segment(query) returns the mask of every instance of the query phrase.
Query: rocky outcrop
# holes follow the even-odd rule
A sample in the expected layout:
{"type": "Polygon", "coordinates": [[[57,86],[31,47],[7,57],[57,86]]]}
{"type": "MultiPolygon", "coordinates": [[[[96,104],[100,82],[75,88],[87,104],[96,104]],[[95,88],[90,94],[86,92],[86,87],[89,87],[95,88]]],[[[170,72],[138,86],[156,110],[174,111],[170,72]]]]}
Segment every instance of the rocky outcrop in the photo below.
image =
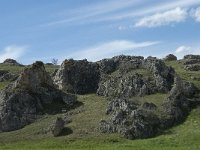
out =
{"type": "Polygon", "coordinates": [[[60,89],[71,93],[82,94],[95,92],[98,87],[99,79],[99,72],[98,65],[95,63],[88,62],[87,60],[80,60],[78,61],[74,60],[70,59],[72,60],[65,60],[62,64],[59,70],[57,71],[55,76],[54,77],[54,81],[60,89]]]}
{"type": "Polygon", "coordinates": [[[10,71],[4,70],[0,70],[0,82],[9,81],[13,81],[17,79],[18,75],[16,75],[12,73],[8,72],[10,71]]]}
{"type": "Polygon", "coordinates": [[[23,72],[21,73],[19,78],[13,83],[9,85],[3,90],[0,93],[0,131],[10,131],[20,129],[26,125],[31,123],[41,115],[45,113],[52,113],[61,112],[63,107],[69,109],[75,104],[76,100],[76,96],[69,94],[67,94],[57,89],[56,89],[50,76],[45,70],[45,68],[42,62],[36,62],[30,67],[25,68],[23,72]]]}
{"type": "Polygon", "coordinates": [[[171,54],[168,55],[162,60],[167,61],[176,61],[177,59],[177,57],[175,55],[171,54]]]}
{"type": "Polygon", "coordinates": [[[168,97],[164,101],[162,105],[161,110],[157,110],[157,106],[153,103],[146,102],[143,104],[136,103],[137,101],[133,99],[129,99],[119,98],[112,100],[109,104],[106,113],[111,115],[111,118],[108,120],[101,120],[99,127],[100,131],[104,133],[120,133],[125,137],[129,139],[147,138],[155,136],[163,130],[179,123],[183,121],[190,111],[194,105],[195,107],[197,102],[199,102],[198,99],[199,90],[191,83],[183,81],[178,77],[176,77],[174,85],[170,92],[168,97]]]}
{"type": "Polygon", "coordinates": [[[141,96],[151,94],[158,92],[169,92],[172,87],[174,81],[174,77],[175,71],[171,67],[167,67],[163,61],[153,57],[149,57],[146,59],[141,58],[143,57],[135,57],[123,56],[115,57],[109,60],[102,60],[100,63],[101,80],[97,92],[98,95],[110,97],[110,96],[115,97],[124,97],[141,96]],[[107,67],[106,63],[111,63],[113,67],[107,67]]]}
{"type": "Polygon", "coordinates": [[[9,59],[6,59],[3,63],[3,64],[17,66],[24,66],[16,61],[16,60],[8,58],[9,59]]]}
{"type": "Polygon", "coordinates": [[[107,121],[103,120],[100,123],[100,131],[104,133],[116,133],[116,132],[121,134],[125,137],[129,139],[144,138],[155,136],[158,132],[159,128],[159,119],[157,115],[152,110],[141,108],[136,104],[135,104],[133,100],[121,99],[116,99],[110,102],[107,112],[107,113],[112,115],[111,119],[107,121]]]}
{"type": "Polygon", "coordinates": [[[168,128],[183,121],[193,107],[193,103],[195,103],[199,100],[197,100],[199,91],[197,87],[193,86],[195,85],[189,82],[186,82],[180,79],[180,77],[176,77],[174,86],[170,92],[168,97],[165,100],[163,104],[163,109],[161,120],[161,124],[162,128],[168,128]]]}
{"type": "Polygon", "coordinates": [[[196,59],[200,59],[200,55],[186,55],[185,54],[184,59],[194,59],[192,60],[196,59]]]}
{"type": "Polygon", "coordinates": [[[183,57],[185,58],[183,60],[184,68],[185,70],[194,71],[200,71],[200,55],[187,55],[183,57]]]}
{"type": "Polygon", "coordinates": [[[60,135],[61,135],[62,132],[64,128],[65,122],[63,119],[58,117],[55,122],[54,122],[52,126],[52,130],[51,130],[54,137],[56,137],[60,135]]]}

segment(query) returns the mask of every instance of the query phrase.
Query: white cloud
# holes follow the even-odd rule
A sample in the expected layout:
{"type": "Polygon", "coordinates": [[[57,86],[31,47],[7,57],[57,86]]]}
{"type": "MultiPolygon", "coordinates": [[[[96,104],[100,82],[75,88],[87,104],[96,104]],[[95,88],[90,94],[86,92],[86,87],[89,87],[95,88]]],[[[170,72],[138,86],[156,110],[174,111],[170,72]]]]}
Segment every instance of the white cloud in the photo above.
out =
{"type": "Polygon", "coordinates": [[[0,53],[0,62],[2,62],[6,59],[8,58],[17,59],[21,57],[25,52],[27,49],[27,47],[25,46],[19,46],[12,45],[5,47],[0,53]]]}
{"type": "Polygon", "coordinates": [[[183,46],[178,47],[175,51],[175,53],[179,54],[180,53],[187,53],[191,52],[191,47],[183,46]]]}
{"type": "Polygon", "coordinates": [[[195,9],[193,9],[191,10],[191,14],[194,19],[198,22],[200,22],[200,7],[199,7],[195,9]]]}
{"type": "Polygon", "coordinates": [[[91,61],[96,61],[105,58],[112,57],[116,55],[120,55],[125,53],[129,51],[132,52],[137,48],[137,49],[151,46],[161,43],[159,42],[154,42],[150,41],[138,43],[125,40],[116,40],[118,41],[113,41],[105,43],[100,44],[90,48],[84,49],[73,54],[69,56],[70,58],[79,59],[85,59],[85,58],[91,61]]]}
{"type": "Polygon", "coordinates": [[[144,7],[139,7],[133,10],[129,10],[125,12],[113,14],[105,16],[102,18],[97,18],[98,21],[104,21],[117,20],[128,19],[143,16],[151,14],[155,14],[156,13],[165,11],[176,8],[177,7],[188,8],[192,6],[194,6],[200,4],[200,0],[182,0],[170,1],[170,0],[168,1],[148,6],[145,5],[144,7]]]}
{"type": "Polygon", "coordinates": [[[184,21],[187,17],[187,11],[184,9],[182,9],[178,7],[177,8],[161,13],[153,14],[155,15],[145,17],[141,19],[137,22],[135,23],[134,27],[150,27],[148,28],[162,26],[171,24],[172,23],[178,23],[184,21]]]}
{"type": "Polygon", "coordinates": [[[179,59],[183,58],[183,56],[190,54],[200,54],[200,48],[198,47],[197,47],[183,46],[185,45],[178,47],[175,51],[175,56],[176,54],[179,59]]]}

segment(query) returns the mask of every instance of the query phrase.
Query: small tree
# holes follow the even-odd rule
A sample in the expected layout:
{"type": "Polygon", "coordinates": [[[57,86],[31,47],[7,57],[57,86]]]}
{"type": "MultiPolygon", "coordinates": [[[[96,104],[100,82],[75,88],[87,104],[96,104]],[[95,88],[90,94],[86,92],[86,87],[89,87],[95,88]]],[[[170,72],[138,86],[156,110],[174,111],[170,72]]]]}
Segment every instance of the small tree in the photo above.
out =
{"type": "Polygon", "coordinates": [[[57,65],[58,63],[58,59],[53,58],[52,61],[51,59],[52,64],[57,65]]]}

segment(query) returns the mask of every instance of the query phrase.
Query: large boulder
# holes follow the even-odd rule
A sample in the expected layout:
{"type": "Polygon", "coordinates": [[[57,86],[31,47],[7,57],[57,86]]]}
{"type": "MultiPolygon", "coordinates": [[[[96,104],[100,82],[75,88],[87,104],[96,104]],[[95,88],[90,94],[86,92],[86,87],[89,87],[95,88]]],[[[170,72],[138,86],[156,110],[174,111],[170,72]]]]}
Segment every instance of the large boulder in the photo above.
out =
{"type": "Polygon", "coordinates": [[[56,137],[60,135],[61,135],[62,132],[64,128],[65,122],[62,118],[58,117],[57,118],[56,120],[53,124],[51,130],[54,137],[56,137]]]}
{"type": "Polygon", "coordinates": [[[45,70],[44,64],[41,62],[36,62],[30,67],[25,68],[23,72],[21,73],[19,78],[13,83],[9,85],[4,89],[0,93],[0,131],[10,131],[19,129],[23,127],[28,124],[32,123],[34,121],[40,116],[45,113],[52,113],[61,112],[63,108],[69,109],[75,104],[76,100],[76,96],[69,94],[67,94],[57,89],[56,89],[50,76],[45,70]]]}
{"type": "Polygon", "coordinates": [[[78,61],[74,60],[70,59],[72,60],[65,60],[62,64],[60,68],[56,73],[56,74],[54,77],[54,81],[61,90],[66,91],[71,93],[82,94],[96,92],[97,87],[98,89],[99,78],[100,76],[98,66],[96,63],[92,63],[87,61],[88,60],[80,60],[78,61]]]}

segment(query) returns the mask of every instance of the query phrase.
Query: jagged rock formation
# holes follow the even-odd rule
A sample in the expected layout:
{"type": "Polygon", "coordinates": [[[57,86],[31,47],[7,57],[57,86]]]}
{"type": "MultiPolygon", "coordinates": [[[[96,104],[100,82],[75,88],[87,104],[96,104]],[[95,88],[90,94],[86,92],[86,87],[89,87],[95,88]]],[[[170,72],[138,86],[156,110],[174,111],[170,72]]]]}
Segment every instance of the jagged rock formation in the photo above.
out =
{"type": "Polygon", "coordinates": [[[69,94],[67,94],[61,91],[56,89],[51,78],[45,70],[45,68],[42,62],[36,62],[30,67],[25,68],[23,72],[21,73],[19,78],[12,84],[8,86],[0,92],[0,131],[10,131],[22,128],[26,125],[31,123],[41,115],[45,113],[50,113],[61,112],[61,108],[65,107],[68,109],[73,106],[76,101],[76,96],[69,94]]]}
{"type": "Polygon", "coordinates": [[[87,60],[80,60],[78,61],[74,60],[70,59],[72,60],[65,60],[62,64],[59,70],[57,71],[55,77],[54,75],[54,80],[55,84],[57,84],[59,88],[60,89],[71,93],[82,94],[95,92],[98,87],[99,78],[99,74],[98,65],[95,63],[88,62],[87,60]]]}
{"type": "Polygon", "coordinates": [[[176,61],[177,59],[177,57],[175,55],[171,54],[168,55],[162,60],[167,61],[176,61]]]}
{"type": "Polygon", "coordinates": [[[169,95],[164,102],[162,106],[161,112],[158,113],[156,104],[150,103],[145,103],[141,106],[135,103],[134,99],[127,99],[121,98],[112,100],[108,106],[107,114],[111,114],[112,117],[108,121],[102,120],[100,123],[100,128],[101,132],[113,133],[117,132],[125,136],[126,138],[131,139],[142,138],[146,138],[154,136],[164,129],[168,128],[183,121],[191,109],[194,103],[200,102],[197,98],[199,92],[197,88],[191,83],[183,81],[178,77],[176,77],[174,86],[169,93],[169,95]]]}
{"type": "Polygon", "coordinates": [[[16,60],[8,58],[9,59],[7,59],[2,63],[4,64],[18,66],[24,66],[16,61],[16,60]]]}
{"type": "Polygon", "coordinates": [[[109,60],[103,60],[99,62],[100,65],[101,79],[98,90],[97,89],[97,94],[103,96],[121,97],[125,97],[142,96],[147,94],[151,94],[159,92],[168,92],[171,88],[174,81],[174,76],[175,72],[174,71],[171,67],[167,67],[163,61],[155,58],[153,57],[148,57],[147,59],[143,59],[143,57],[119,56],[121,57],[115,57],[109,60]],[[111,63],[112,65],[111,66],[107,65],[111,63]]]}
{"type": "Polygon", "coordinates": [[[8,72],[10,71],[4,70],[0,70],[0,82],[9,81],[13,81],[17,79],[18,75],[16,75],[12,73],[8,72]]]}
{"type": "Polygon", "coordinates": [[[184,64],[184,68],[187,70],[192,71],[200,71],[200,55],[187,55],[183,57],[185,58],[183,60],[184,64]]]}
{"type": "Polygon", "coordinates": [[[169,95],[165,100],[162,107],[163,113],[162,111],[161,123],[161,127],[164,128],[168,128],[183,121],[188,114],[194,105],[195,107],[197,102],[198,104],[199,102],[199,90],[192,83],[181,80],[180,77],[176,77],[174,86],[170,92],[169,95]]]}

